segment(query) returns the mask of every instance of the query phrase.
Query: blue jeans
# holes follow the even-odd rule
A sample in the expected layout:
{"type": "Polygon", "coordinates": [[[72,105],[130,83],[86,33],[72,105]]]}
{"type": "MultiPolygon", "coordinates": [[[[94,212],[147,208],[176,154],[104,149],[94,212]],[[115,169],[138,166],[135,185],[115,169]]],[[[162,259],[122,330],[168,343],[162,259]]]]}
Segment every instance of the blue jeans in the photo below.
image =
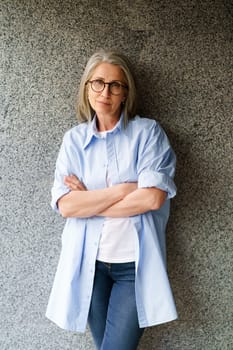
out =
{"type": "Polygon", "coordinates": [[[95,344],[98,350],[135,350],[143,333],[144,329],[139,328],[135,296],[135,262],[125,263],[117,263],[111,264],[97,261],[92,298],[88,320],[95,344]]]}

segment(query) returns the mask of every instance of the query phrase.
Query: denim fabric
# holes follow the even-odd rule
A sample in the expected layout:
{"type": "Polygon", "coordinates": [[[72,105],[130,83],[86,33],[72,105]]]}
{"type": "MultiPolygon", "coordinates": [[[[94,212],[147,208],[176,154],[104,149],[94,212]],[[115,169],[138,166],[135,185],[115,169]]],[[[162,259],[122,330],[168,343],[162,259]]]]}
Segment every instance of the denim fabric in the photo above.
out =
{"type": "Polygon", "coordinates": [[[97,261],[95,275],[93,291],[88,320],[97,350],[135,350],[143,333],[144,328],[139,328],[136,304],[135,295],[135,262],[125,263],[115,263],[111,264],[97,261]]]}

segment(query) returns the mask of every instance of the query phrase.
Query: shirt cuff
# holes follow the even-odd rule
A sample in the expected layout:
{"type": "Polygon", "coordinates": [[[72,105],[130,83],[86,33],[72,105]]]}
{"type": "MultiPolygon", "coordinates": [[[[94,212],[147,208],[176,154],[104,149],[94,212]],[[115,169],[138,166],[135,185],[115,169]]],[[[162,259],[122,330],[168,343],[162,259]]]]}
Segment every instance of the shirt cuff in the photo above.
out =
{"type": "Polygon", "coordinates": [[[59,213],[59,209],[57,205],[58,200],[63,196],[68,193],[70,192],[69,188],[65,187],[61,188],[58,188],[54,189],[53,187],[52,191],[52,195],[51,206],[53,210],[59,213]]]}
{"type": "Polygon", "coordinates": [[[176,186],[174,182],[168,175],[151,170],[147,170],[142,172],[139,176],[138,181],[138,188],[142,188],[155,187],[160,189],[168,193],[167,199],[173,198],[176,194],[176,186]]]}

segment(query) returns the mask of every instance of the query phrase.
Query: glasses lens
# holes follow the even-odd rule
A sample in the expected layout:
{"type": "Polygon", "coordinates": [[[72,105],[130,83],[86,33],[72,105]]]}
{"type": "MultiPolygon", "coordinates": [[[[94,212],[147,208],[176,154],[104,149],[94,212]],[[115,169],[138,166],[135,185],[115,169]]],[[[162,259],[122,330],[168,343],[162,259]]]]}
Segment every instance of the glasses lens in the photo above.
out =
{"type": "Polygon", "coordinates": [[[115,95],[119,95],[121,92],[122,87],[120,83],[116,82],[112,82],[111,84],[110,82],[110,89],[111,93],[115,95]]]}
{"type": "Polygon", "coordinates": [[[95,80],[91,82],[91,86],[93,90],[97,92],[101,92],[104,88],[104,82],[101,80],[95,80]]]}
{"type": "Polygon", "coordinates": [[[121,83],[117,81],[113,81],[109,83],[105,83],[103,80],[99,79],[91,81],[88,81],[91,83],[91,87],[94,92],[102,92],[107,84],[107,86],[109,86],[110,93],[114,95],[120,95],[122,91],[123,88],[127,88],[127,87],[121,84],[121,83]]]}

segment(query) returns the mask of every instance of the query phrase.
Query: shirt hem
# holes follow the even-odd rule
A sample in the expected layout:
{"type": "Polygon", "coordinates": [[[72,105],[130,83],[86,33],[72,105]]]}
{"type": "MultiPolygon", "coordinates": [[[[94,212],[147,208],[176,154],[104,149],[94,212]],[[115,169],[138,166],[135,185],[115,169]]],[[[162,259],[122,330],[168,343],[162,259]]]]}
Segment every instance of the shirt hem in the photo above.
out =
{"type": "Polygon", "coordinates": [[[174,317],[164,319],[162,320],[155,321],[149,322],[139,322],[139,326],[140,328],[144,328],[156,326],[160,325],[174,321],[178,319],[178,316],[172,316],[174,317]]]}
{"type": "Polygon", "coordinates": [[[95,260],[98,261],[108,263],[125,263],[134,262],[136,261],[135,257],[131,258],[123,259],[112,259],[99,257],[95,260]]]}

